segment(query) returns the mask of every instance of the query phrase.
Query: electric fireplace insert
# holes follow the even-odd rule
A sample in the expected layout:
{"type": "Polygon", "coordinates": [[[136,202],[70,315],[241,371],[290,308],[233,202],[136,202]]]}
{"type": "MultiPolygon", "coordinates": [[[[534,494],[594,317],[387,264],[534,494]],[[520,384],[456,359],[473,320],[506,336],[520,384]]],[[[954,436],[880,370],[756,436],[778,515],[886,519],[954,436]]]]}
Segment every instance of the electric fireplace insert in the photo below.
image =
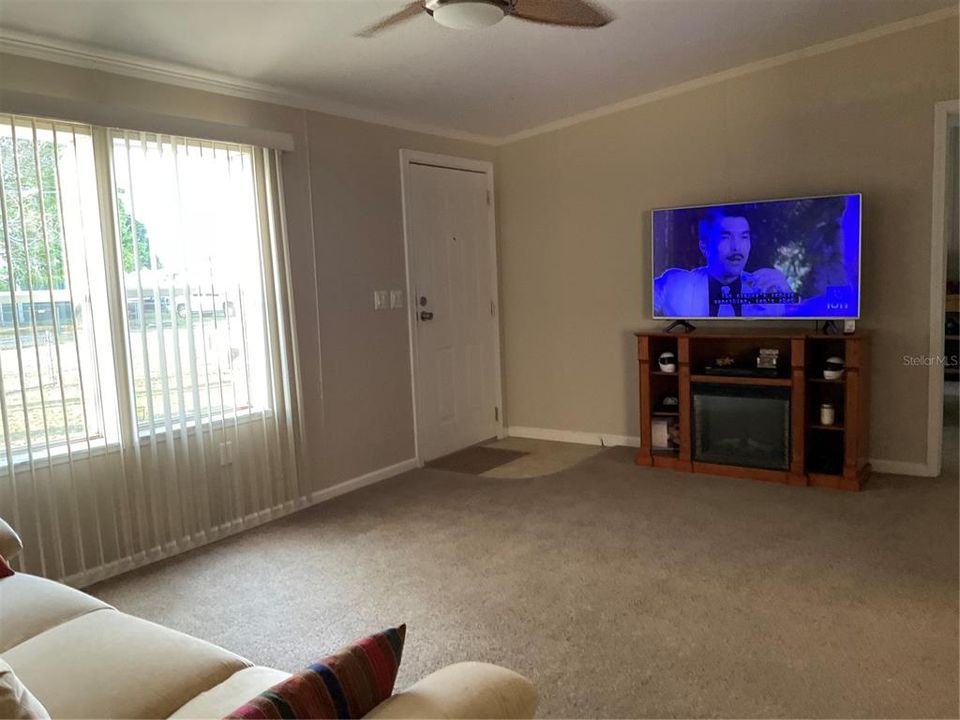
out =
{"type": "Polygon", "coordinates": [[[790,388],[782,387],[694,383],[692,387],[693,401],[693,459],[701,462],[779,470],[789,469],[790,445],[790,388]]]}

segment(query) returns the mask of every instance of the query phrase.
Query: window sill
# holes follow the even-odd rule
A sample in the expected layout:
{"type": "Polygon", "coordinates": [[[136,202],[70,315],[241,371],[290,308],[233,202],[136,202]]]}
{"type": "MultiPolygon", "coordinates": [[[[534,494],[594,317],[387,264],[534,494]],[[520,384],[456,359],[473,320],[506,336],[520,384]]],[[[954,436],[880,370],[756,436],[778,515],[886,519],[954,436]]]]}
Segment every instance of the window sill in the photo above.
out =
{"type": "Polygon", "coordinates": [[[227,429],[234,424],[241,425],[273,417],[273,411],[268,409],[252,409],[239,411],[235,415],[221,415],[202,420],[198,423],[194,421],[189,421],[184,425],[172,422],[169,431],[166,425],[156,425],[152,432],[149,425],[139,425],[139,437],[142,445],[149,444],[154,437],[158,440],[165,440],[169,436],[176,439],[181,437],[184,431],[188,434],[198,431],[203,432],[227,429]]]}
{"type": "MultiPolygon", "coordinates": [[[[194,434],[228,429],[234,425],[245,425],[273,417],[273,411],[268,409],[240,412],[236,416],[218,417],[204,420],[199,423],[189,421],[184,427],[177,423],[169,430],[164,426],[159,427],[152,433],[149,428],[140,427],[139,432],[139,440],[141,447],[148,446],[153,442],[165,442],[169,439],[180,439],[185,431],[188,437],[194,434]]],[[[68,446],[64,444],[48,449],[34,452],[32,466],[34,470],[67,464],[72,461],[83,460],[121,452],[121,443],[115,440],[109,441],[101,437],[72,443],[68,446]]],[[[13,466],[13,474],[31,473],[31,458],[26,452],[14,453],[13,466]]],[[[11,474],[4,458],[0,458],[0,476],[11,474]]]]}

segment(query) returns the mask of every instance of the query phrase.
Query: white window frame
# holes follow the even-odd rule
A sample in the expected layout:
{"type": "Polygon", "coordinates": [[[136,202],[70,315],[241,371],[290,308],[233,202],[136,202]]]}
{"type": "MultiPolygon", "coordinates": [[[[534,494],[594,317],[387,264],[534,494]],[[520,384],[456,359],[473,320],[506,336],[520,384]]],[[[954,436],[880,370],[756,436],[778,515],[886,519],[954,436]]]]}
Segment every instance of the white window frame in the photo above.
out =
{"type": "MultiPolygon", "coordinates": [[[[224,428],[230,424],[245,424],[271,418],[276,414],[268,391],[262,407],[255,405],[239,408],[208,409],[198,421],[192,418],[183,424],[178,417],[172,422],[140,423],[136,417],[136,398],[127,347],[128,329],[127,299],[123,281],[123,266],[119,251],[120,237],[118,231],[113,149],[114,138],[124,136],[124,130],[12,113],[0,113],[10,118],[14,124],[28,122],[34,127],[47,129],[68,128],[79,134],[85,134],[92,138],[94,179],[97,197],[102,263],[103,288],[97,288],[106,309],[108,332],[95,333],[97,364],[93,379],[97,387],[84,389],[84,402],[96,412],[98,433],[91,434],[87,425],[84,437],[37,448],[29,448],[15,452],[9,466],[5,457],[0,457],[0,473],[17,472],[35,464],[54,465],[119,451],[123,445],[137,444],[144,445],[154,441],[172,441],[185,433],[202,432],[224,428]]],[[[196,139],[204,145],[249,148],[250,171],[258,188],[263,187],[262,166],[255,162],[256,147],[238,143],[196,139]]],[[[142,137],[170,138],[166,133],[138,133],[142,137]]],[[[261,295],[267,291],[268,278],[261,277],[261,295]]],[[[264,306],[260,312],[269,312],[264,306]]]]}

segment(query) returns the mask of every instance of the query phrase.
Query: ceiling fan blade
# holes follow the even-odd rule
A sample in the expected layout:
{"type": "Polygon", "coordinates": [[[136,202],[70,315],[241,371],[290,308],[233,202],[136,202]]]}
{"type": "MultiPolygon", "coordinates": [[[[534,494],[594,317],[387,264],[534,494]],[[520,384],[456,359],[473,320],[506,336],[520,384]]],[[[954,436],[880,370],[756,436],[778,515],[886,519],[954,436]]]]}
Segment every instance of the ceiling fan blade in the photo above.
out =
{"type": "Polygon", "coordinates": [[[424,0],[418,0],[410,3],[399,11],[356,33],[356,37],[370,38],[376,33],[394,26],[413,18],[424,12],[424,0]]]}
{"type": "Polygon", "coordinates": [[[602,27],[614,19],[613,15],[598,5],[586,0],[516,0],[511,15],[524,20],[545,24],[573,27],[583,27],[587,28],[602,27]]]}

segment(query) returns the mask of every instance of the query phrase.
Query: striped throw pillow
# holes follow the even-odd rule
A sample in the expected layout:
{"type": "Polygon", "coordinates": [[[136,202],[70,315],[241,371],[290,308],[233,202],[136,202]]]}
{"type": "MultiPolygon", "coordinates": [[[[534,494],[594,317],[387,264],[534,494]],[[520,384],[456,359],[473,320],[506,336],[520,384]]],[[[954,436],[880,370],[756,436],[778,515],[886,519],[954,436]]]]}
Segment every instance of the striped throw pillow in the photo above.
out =
{"type": "Polygon", "coordinates": [[[392,695],[401,657],[405,636],[405,624],[362,639],[315,663],[257,696],[231,713],[228,717],[255,720],[360,718],[392,695]]]}

